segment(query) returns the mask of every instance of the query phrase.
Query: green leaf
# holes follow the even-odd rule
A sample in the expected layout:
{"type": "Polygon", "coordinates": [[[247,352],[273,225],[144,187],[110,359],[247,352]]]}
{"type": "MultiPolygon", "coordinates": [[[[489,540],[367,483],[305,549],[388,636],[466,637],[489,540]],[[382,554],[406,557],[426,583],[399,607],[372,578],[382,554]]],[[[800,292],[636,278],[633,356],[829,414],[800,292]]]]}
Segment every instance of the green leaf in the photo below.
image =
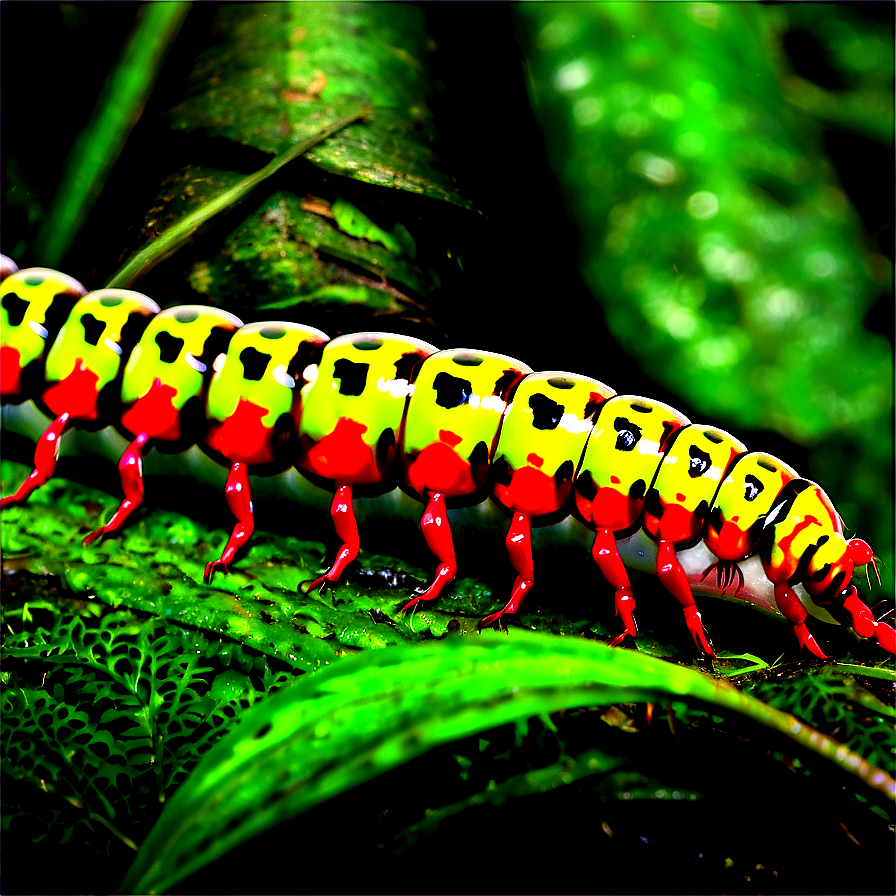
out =
{"type": "Polygon", "coordinates": [[[835,763],[864,784],[892,799],[896,783],[885,773],[788,716],[701,674],[631,652],[589,642],[513,631],[511,638],[494,632],[471,638],[455,638],[438,644],[371,652],[310,675],[244,714],[239,728],[212,748],[166,806],[120,888],[127,892],[163,893],[217,857],[272,826],[443,743],[454,741],[496,725],[574,706],[673,699],[709,706],[728,715],[751,718],[835,763]]]}
{"type": "Polygon", "coordinates": [[[133,256],[109,280],[107,287],[123,288],[127,287],[161,261],[169,257],[188,241],[198,229],[216,215],[236,204],[260,183],[291,161],[307,152],[310,148],[366,115],[366,107],[357,106],[341,119],[324,122],[317,133],[292,146],[260,170],[209,198],[162,233],[145,248],[133,256]]]}

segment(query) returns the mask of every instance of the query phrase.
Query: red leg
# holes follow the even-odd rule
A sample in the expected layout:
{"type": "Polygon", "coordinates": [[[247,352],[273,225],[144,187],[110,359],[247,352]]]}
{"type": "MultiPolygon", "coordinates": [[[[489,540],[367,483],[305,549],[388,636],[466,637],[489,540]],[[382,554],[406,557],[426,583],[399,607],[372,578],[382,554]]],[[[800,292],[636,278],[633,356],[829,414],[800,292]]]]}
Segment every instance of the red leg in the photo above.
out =
{"type": "Polygon", "coordinates": [[[145,432],[138,435],[125,451],[119,462],[119,470],[125,498],[108,524],[90,533],[82,543],[86,546],[121,529],[130,514],[142,504],[144,492],[142,474],[142,460],[151,448],[151,439],[145,432]]]}
{"type": "Polygon", "coordinates": [[[72,421],[70,413],[66,412],[56,418],[47,428],[40,437],[37,443],[34,456],[34,469],[13,494],[0,498],[0,509],[24,501],[38,488],[43,485],[53,476],[58,458],[61,436],[67,429],[72,421]]]}
{"type": "Polygon", "coordinates": [[[225,495],[231,511],[238,521],[219,560],[212,561],[207,564],[204,574],[204,583],[210,584],[218,567],[225,573],[229,573],[229,568],[238,550],[247,543],[254,530],[253,507],[247,465],[241,462],[233,462],[225,487],[225,495]]]}
{"type": "Polygon", "coordinates": [[[774,584],[774,597],[778,608],[788,621],[792,623],[801,648],[805,647],[818,658],[825,659],[825,655],[805,624],[807,613],[799,598],[786,582],[774,584]]]}
{"type": "Polygon", "coordinates": [[[333,564],[327,572],[310,582],[300,584],[300,588],[306,593],[319,586],[323,590],[337,582],[349,564],[357,557],[360,547],[357,523],[352,507],[352,486],[342,485],[337,487],[331,506],[331,515],[337,534],[343,543],[333,564]]]}
{"type": "Polygon", "coordinates": [[[534,585],[534,572],[531,547],[531,517],[522,513],[515,513],[512,520],[505,542],[512,565],[518,574],[515,581],[510,599],[503,609],[487,616],[480,621],[479,630],[496,622],[506,613],[517,613],[524,599],[534,585]]]}
{"type": "Polygon", "coordinates": [[[602,527],[597,530],[592,552],[592,556],[606,580],[615,590],[615,599],[616,613],[623,618],[624,631],[610,642],[610,646],[619,646],[627,636],[637,637],[637,626],[633,616],[633,611],[636,605],[627,571],[619,555],[613,532],[608,528],[602,527]]]}
{"type": "Polygon", "coordinates": [[[685,573],[676,556],[673,543],[667,540],[660,540],[658,544],[657,573],[663,585],[682,605],[687,626],[698,648],[711,657],[716,656],[703,628],[701,616],[698,610],[685,573]]]}
{"type": "Polygon", "coordinates": [[[433,600],[438,597],[444,587],[455,577],[457,570],[452,537],[448,520],[444,493],[433,492],[429,496],[428,502],[421,520],[421,529],[429,547],[440,561],[436,569],[433,582],[426,590],[406,603],[401,609],[403,611],[414,606],[421,600],[426,601],[433,600]]]}
{"type": "Polygon", "coordinates": [[[861,637],[875,637],[879,645],[886,651],[892,654],[896,651],[896,631],[886,623],[875,621],[871,611],[858,596],[853,588],[853,592],[844,602],[843,607],[850,614],[853,630],[861,637]]]}

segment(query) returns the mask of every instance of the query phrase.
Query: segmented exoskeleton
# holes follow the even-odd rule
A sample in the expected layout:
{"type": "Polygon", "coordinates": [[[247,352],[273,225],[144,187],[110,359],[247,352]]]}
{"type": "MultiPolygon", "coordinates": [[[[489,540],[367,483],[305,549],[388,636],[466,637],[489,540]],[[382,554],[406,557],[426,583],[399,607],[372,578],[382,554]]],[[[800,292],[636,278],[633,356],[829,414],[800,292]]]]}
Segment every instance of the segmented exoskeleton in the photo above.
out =
{"type": "Polygon", "coordinates": [[[352,488],[397,484],[425,504],[420,528],[439,561],[431,584],[403,607],[435,599],[458,572],[446,505],[453,500],[476,502],[489,498],[512,517],[505,543],[517,575],[508,604],[481,620],[487,626],[518,610],[533,586],[532,523],[553,526],[571,515],[595,532],[592,556],[613,590],[624,629],[612,644],[637,635],[632,589],[623,556],[629,542],[652,545],[654,571],[681,606],[697,648],[713,656],[691,588],[725,594],[769,592],[765,604],[791,622],[800,644],[821,658],[824,654],[806,625],[807,609],[823,608],[893,654],[896,631],[875,619],[851,582],[854,568],[875,562],[865,541],[844,538],[841,520],[823,490],[771,455],[749,452],[739,440],[715,427],[693,424],[667,404],[638,396],[620,395],[596,379],[561,371],[535,373],[512,357],[467,349],[441,351],[417,338],[370,332],[330,338],[316,328],[280,321],[248,324],[217,308],[193,305],[161,309],[137,291],[109,289],[90,292],[70,277],[41,267],[20,271],[3,259],[1,397],[14,403],[31,399],[54,419],[37,442],[33,472],[1,506],[21,501],[53,475],[61,437],[69,427],[94,428],[112,423],[131,441],[119,463],[124,499],[108,523],[85,537],[85,545],[118,531],[143,499],[142,459],[155,443],[178,449],[194,443],[229,469],[225,495],[237,522],[220,558],[207,563],[205,581],[227,568],[254,531],[249,474],[275,474],[293,465],[306,477],[333,490],[331,514],[342,545],[331,568],[303,587],[324,589],[335,584],[359,551],[358,529],[352,506],[352,488]],[[683,559],[693,545],[702,545],[702,561],[685,569],[683,559]]]}

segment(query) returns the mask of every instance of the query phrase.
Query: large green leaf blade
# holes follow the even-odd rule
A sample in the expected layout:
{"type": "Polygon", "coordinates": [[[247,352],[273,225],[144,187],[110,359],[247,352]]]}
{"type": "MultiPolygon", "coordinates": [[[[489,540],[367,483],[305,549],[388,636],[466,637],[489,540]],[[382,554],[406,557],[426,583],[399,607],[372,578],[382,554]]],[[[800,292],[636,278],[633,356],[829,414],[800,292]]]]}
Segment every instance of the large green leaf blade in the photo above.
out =
{"type": "Polygon", "coordinates": [[[163,892],[253,835],[439,745],[515,719],[575,706],[670,699],[714,706],[727,713],[753,718],[834,761],[874,789],[893,799],[894,782],[888,775],[794,719],[701,674],[628,651],[620,651],[579,639],[562,639],[515,631],[510,637],[490,632],[481,637],[447,639],[444,643],[371,652],[310,675],[244,714],[238,730],[213,747],[163,811],[122,885],[124,892],[163,892]]]}

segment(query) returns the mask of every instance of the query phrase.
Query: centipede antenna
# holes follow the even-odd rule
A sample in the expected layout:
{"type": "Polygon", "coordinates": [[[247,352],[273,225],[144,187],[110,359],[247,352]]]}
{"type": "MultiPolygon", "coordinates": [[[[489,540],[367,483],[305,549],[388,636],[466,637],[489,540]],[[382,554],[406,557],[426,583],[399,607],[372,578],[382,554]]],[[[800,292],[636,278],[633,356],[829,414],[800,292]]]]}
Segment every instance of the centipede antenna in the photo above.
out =
{"type": "Polygon", "coordinates": [[[896,607],[892,607],[888,610],[875,621],[879,623],[891,616],[896,616],[896,607]]]}

